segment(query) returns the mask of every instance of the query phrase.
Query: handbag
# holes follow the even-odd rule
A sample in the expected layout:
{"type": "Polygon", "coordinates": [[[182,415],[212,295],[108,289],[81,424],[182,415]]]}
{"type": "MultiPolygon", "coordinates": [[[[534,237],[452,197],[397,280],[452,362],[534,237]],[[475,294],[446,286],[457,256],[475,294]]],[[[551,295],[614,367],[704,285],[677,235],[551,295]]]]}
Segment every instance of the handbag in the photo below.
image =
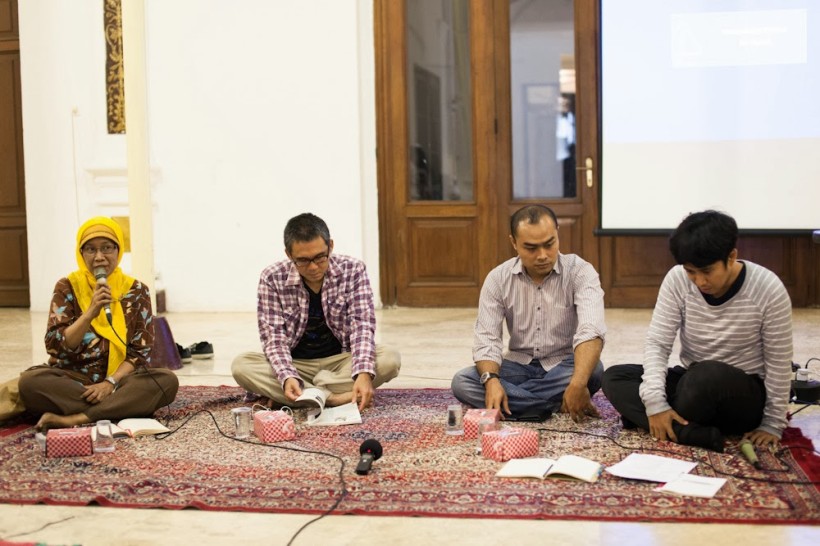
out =
{"type": "Polygon", "coordinates": [[[18,376],[3,383],[0,387],[0,422],[5,421],[24,412],[25,408],[22,400],[19,395],[19,374],[18,376]]]}
{"type": "Polygon", "coordinates": [[[179,352],[169,325],[166,318],[158,316],[153,316],[154,332],[154,343],[152,349],[150,368],[166,368],[172,370],[178,370],[183,367],[179,352]]]}

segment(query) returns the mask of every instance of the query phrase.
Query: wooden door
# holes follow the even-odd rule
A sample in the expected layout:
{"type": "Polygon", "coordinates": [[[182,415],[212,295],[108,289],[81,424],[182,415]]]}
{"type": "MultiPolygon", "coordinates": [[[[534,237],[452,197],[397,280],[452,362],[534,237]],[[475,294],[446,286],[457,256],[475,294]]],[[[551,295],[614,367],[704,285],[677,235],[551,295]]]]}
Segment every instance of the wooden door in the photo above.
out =
{"type": "MultiPolygon", "coordinates": [[[[513,254],[508,238],[510,213],[527,203],[542,203],[553,207],[559,217],[561,251],[578,253],[597,266],[597,243],[592,233],[597,223],[597,191],[595,165],[597,156],[596,11],[594,0],[579,0],[572,6],[560,0],[446,0],[418,3],[389,0],[375,0],[378,166],[382,302],[410,306],[475,306],[486,273],[513,254]],[[565,19],[571,35],[564,51],[574,67],[575,157],[569,169],[579,172],[573,190],[520,192],[514,160],[517,119],[513,115],[522,88],[512,79],[511,42],[518,21],[527,21],[533,5],[551,17],[565,19]],[[437,56],[429,52],[441,41],[455,46],[437,56]],[[435,21],[433,25],[418,24],[425,16],[435,21]]],[[[555,107],[558,97],[558,69],[525,84],[533,87],[532,139],[526,141],[534,167],[545,157],[555,158],[555,107]],[[544,149],[543,142],[551,143],[552,149],[544,149]]],[[[533,177],[539,184],[547,174],[533,177]]]]}
{"type": "Polygon", "coordinates": [[[393,0],[375,0],[378,162],[382,300],[386,303],[413,306],[468,306],[476,304],[483,278],[497,260],[494,240],[498,231],[496,193],[492,183],[496,158],[495,101],[493,64],[492,3],[468,1],[409,3],[393,0]],[[408,18],[432,15],[444,22],[457,47],[431,53],[416,48],[419,36],[408,36],[408,18]],[[424,54],[453,64],[454,70],[440,70],[439,62],[421,59],[424,54]]]}
{"type": "Polygon", "coordinates": [[[0,246],[3,250],[3,258],[0,262],[0,306],[29,307],[29,282],[27,256],[27,240],[22,130],[19,38],[16,0],[0,0],[0,246]]]}

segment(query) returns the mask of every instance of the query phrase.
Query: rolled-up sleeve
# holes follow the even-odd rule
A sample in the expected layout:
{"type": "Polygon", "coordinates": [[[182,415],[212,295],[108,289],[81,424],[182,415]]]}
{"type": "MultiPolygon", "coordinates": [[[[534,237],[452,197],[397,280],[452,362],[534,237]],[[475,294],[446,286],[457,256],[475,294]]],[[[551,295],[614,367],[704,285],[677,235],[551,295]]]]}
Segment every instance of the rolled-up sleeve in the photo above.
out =
{"type": "Polygon", "coordinates": [[[503,353],[503,322],[505,314],[505,305],[503,301],[500,281],[501,277],[501,270],[497,268],[488,275],[481,289],[478,314],[474,331],[473,362],[490,361],[501,364],[503,353]]]}
{"type": "Polygon", "coordinates": [[[604,293],[601,287],[599,275],[592,265],[580,260],[571,279],[578,323],[573,339],[573,350],[582,343],[598,338],[605,342],[606,329],[604,306],[604,293]]]}

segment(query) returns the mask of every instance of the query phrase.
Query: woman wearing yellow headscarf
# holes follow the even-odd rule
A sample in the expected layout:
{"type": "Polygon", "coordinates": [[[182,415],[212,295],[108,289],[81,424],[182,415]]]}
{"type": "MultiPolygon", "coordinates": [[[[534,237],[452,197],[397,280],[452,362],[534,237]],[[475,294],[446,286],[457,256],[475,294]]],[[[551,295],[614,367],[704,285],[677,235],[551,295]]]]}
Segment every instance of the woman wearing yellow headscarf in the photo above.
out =
{"type": "Polygon", "coordinates": [[[92,422],[102,419],[118,420],[123,418],[149,416],[161,407],[172,402],[178,389],[177,376],[168,369],[151,367],[151,351],[154,339],[153,316],[148,288],[137,280],[123,273],[119,266],[123,252],[123,234],[118,224],[109,218],[95,217],[83,224],[77,234],[76,258],[79,269],[57,282],[52,299],[45,339],[46,348],[50,356],[48,364],[32,368],[20,375],[20,395],[28,411],[42,415],[37,425],[38,429],[65,427],[92,422]]]}

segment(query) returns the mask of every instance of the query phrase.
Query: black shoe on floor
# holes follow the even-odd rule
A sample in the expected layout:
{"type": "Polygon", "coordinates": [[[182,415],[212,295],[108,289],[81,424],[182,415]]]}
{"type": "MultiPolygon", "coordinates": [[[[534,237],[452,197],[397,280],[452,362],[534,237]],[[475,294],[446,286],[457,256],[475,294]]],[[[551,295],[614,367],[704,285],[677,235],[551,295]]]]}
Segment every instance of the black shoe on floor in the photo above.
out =
{"type": "Polygon", "coordinates": [[[723,453],[725,440],[722,434],[718,428],[713,426],[704,426],[691,422],[687,425],[673,424],[673,428],[680,444],[694,446],[712,450],[719,453],[723,453]]]}
{"type": "Polygon", "coordinates": [[[206,341],[202,341],[193,344],[188,347],[188,351],[189,350],[193,359],[206,359],[213,358],[214,351],[212,344],[206,341]]]}
{"type": "Polygon", "coordinates": [[[183,363],[190,363],[192,360],[192,355],[190,350],[176,343],[176,347],[179,354],[180,358],[183,363]]]}
{"type": "Polygon", "coordinates": [[[640,428],[634,423],[625,417],[621,416],[622,425],[624,430],[632,430],[640,428]]]}

